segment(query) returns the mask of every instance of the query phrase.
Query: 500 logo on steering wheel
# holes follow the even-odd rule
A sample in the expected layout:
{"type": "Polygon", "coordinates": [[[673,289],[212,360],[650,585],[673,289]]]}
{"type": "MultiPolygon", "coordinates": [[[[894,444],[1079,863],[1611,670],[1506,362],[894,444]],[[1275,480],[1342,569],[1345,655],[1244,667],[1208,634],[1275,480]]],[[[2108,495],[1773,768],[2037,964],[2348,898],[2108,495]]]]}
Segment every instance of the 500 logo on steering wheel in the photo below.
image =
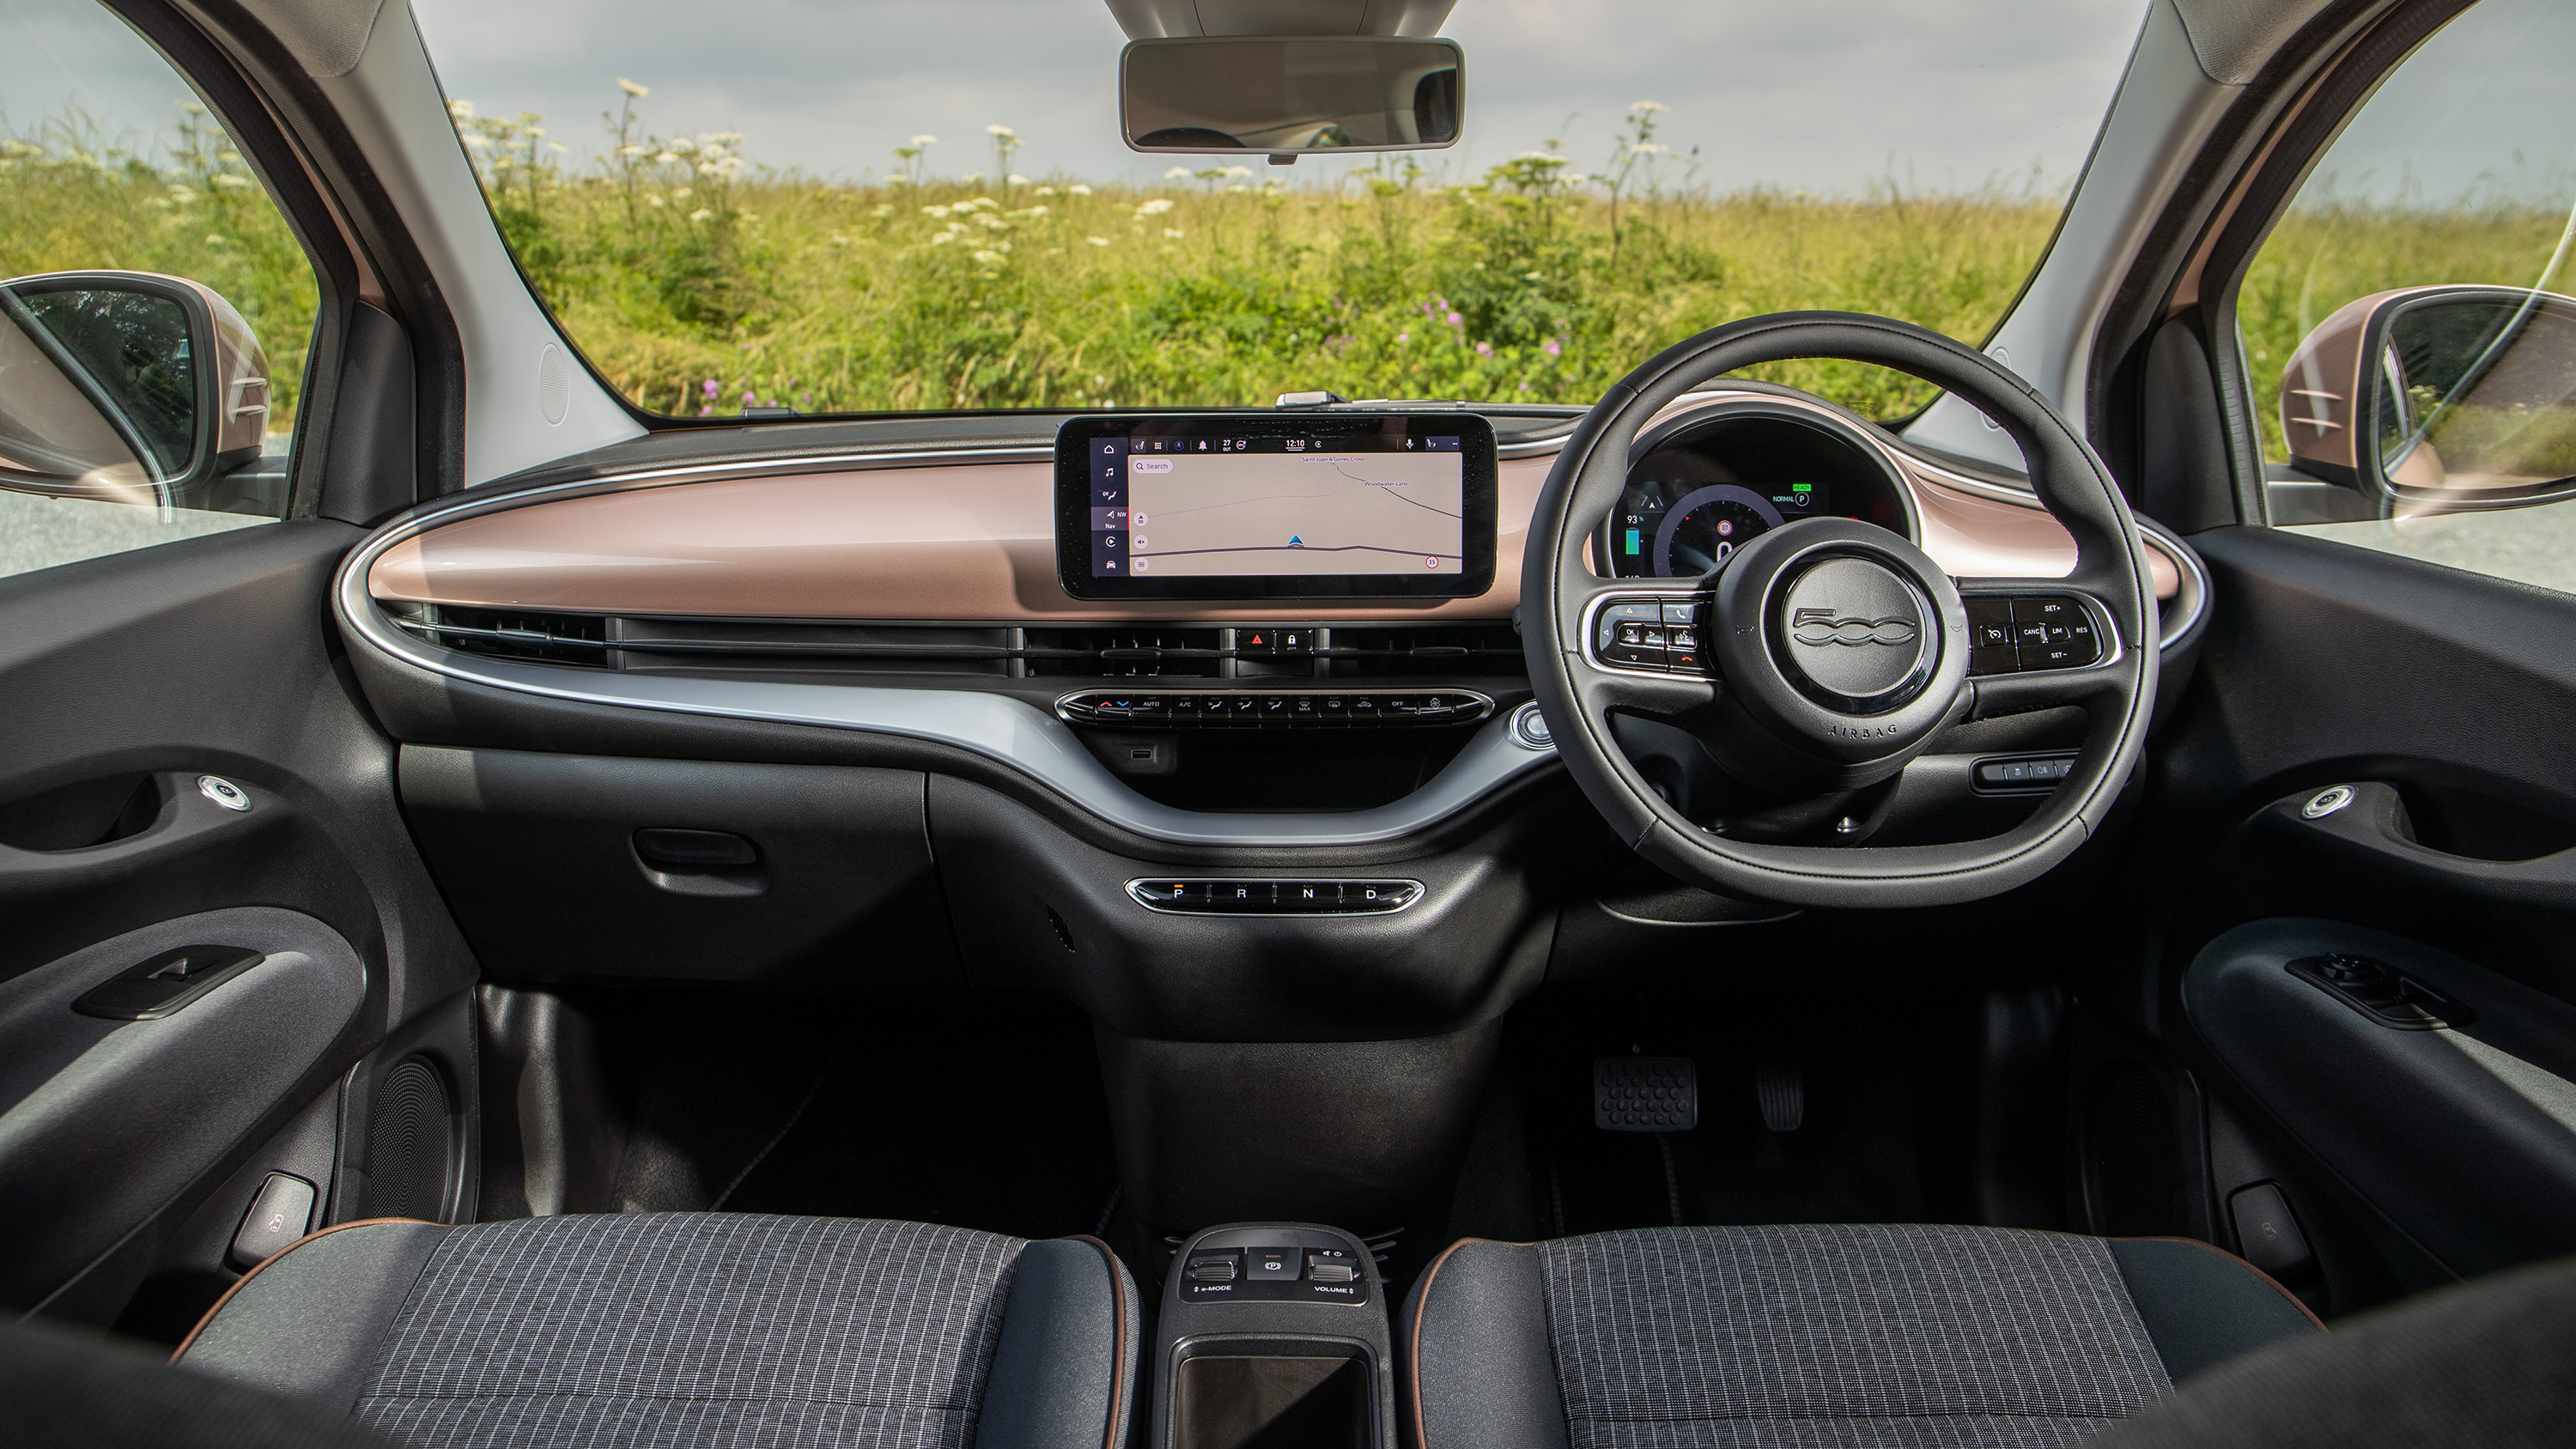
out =
{"type": "Polygon", "coordinates": [[[1835,611],[1827,608],[1811,607],[1796,609],[1792,623],[1792,636],[1797,643],[1812,647],[1830,645],[1858,646],[1868,644],[1900,646],[1915,644],[1918,634],[1917,622],[1900,617],[1869,619],[1835,617],[1835,611]]]}

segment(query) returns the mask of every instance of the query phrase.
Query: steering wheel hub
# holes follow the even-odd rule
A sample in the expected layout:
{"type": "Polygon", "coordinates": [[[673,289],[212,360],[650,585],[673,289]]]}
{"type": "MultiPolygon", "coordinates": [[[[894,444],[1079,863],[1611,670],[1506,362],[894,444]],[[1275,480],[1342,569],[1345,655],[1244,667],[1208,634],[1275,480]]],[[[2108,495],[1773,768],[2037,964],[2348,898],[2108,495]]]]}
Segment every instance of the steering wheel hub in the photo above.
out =
{"type": "Polygon", "coordinates": [[[1939,658],[1942,632],[1938,618],[1916,588],[1894,570],[1862,555],[1837,555],[1808,564],[1780,592],[1769,637],[1773,657],[1802,692],[1828,708],[1853,715],[1871,715],[1901,706],[1920,694],[1939,658]]]}

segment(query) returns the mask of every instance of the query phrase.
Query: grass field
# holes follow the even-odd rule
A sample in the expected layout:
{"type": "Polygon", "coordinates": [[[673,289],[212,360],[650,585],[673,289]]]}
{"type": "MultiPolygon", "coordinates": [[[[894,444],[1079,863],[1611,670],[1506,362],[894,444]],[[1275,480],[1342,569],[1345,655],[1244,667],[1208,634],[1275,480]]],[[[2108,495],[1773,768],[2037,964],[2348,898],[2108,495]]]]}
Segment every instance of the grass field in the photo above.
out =
{"type": "MultiPolygon", "coordinates": [[[[804,411],[1259,404],[1286,390],[1327,388],[1347,395],[1586,403],[1648,355],[1696,331],[1739,316],[1807,307],[1882,313],[1980,341],[2037,262],[2057,218],[2058,197],[2036,185],[1928,195],[1885,184],[1835,196],[1760,191],[1714,194],[1689,182],[1687,161],[1654,142],[1655,111],[1634,112],[1617,165],[1591,176],[1552,149],[1529,152],[1463,184],[1440,184],[1402,159],[1345,173],[1308,162],[1287,184],[1247,168],[1208,166],[1141,187],[1009,175],[1016,136],[992,134],[992,179],[934,179],[920,140],[897,149],[890,179],[833,183],[758,167],[734,136],[649,133],[629,96],[595,157],[548,136],[539,116],[483,116],[460,104],[458,122],[501,225],[541,293],[612,384],[661,413],[727,415],[756,404],[804,411]]],[[[70,122],[0,143],[0,276],[81,267],[135,267],[205,280],[243,309],[271,350],[280,423],[291,418],[314,304],[310,274],[273,208],[216,130],[192,116],[174,153],[148,158],[117,152],[70,122]]],[[[2419,281],[2528,281],[2556,238],[2558,215],[2510,208],[2454,213],[2342,210],[2294,213],[2256,264],[2240,308],[2271,445],[2278,372],[2306,328],[2353,295],[2419,281]]],[[[1790,363],[1762,375],[1820,391],[1877,418],[1900,416],[1930,397],[1922,383],[1846,363],[1790,363]]]]}

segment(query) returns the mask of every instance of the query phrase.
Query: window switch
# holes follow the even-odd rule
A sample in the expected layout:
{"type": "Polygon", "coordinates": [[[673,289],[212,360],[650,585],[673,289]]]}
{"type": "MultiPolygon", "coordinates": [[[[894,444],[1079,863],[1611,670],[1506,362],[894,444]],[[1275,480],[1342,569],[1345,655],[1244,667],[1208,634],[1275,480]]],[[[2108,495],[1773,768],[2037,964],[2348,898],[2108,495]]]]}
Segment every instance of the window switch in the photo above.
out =
{"type": "Polygon", "coordinates": [[[234,1266],[247,1271],[307,1234],[316,1198],[315,1185],[292,1175],[272,1172],[254,1199],[232,1242],[229,1255],[234,1266]]]}

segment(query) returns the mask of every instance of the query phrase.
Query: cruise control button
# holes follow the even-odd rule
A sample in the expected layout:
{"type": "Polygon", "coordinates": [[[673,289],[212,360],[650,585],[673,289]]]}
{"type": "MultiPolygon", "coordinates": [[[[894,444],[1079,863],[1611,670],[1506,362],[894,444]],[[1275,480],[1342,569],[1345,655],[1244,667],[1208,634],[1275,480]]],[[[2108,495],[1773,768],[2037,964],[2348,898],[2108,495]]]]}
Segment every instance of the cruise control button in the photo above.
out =
{"type": "Polygon", "coordinates": [[[2060,644],[2033,646],[2026,644],[2018,650],[2023,671],[2042,670],[2068,667],[2078,662],[2075,651],[2071,645],[2060,644]]]}
{"type": "Polygon", "coordinates": [[[2076,607],[2072,600],[2058,596],[2017,597],[2012,601],[2014,621],[2021,622],[2057,623],[2065,622],[2076,607]]]}
{"type": "Polygon", "coordinates": [[[2014,639],[2016,644],[2024,648],[2043,647],[2047,644],[2047,626],[2044,622],[2034,621],[2025,622],[2017,621],[2014,626],[2014,639]]]}
{"type": "Polygon", "coordinates": [[[1972,643],[1975,648],[2010,648],[2014,641],[2013,626],[2007,621],[1973,623],[1971,629],[1972,643]]]}

